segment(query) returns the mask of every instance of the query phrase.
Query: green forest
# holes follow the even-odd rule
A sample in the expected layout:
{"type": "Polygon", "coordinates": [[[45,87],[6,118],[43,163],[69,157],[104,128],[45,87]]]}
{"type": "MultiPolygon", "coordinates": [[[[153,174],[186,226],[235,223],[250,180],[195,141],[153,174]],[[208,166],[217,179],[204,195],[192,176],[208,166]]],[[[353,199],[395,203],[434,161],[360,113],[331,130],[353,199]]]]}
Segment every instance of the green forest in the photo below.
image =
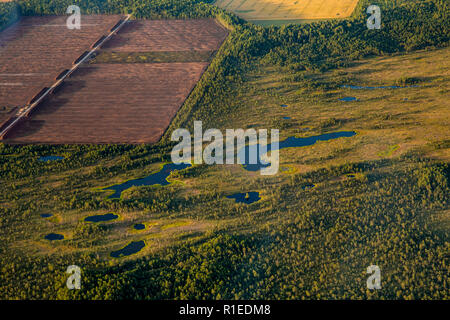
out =
{"type": "MultiPolygon", "coordinates": [[[[242,119],[258,118],[254,126],[270,123],[289,133],[298,134],[303,122],[274,122],[271,115],[247,110],[244,106],[249,95],[260,95],[262,104],[282,103],[291,98],[283,94],[292,88],[311,103],[329,99],[331,94],[353,79],[345,70],[370,59],[408,56],[417,52],[447,52],[450,34],[449,3],[444,0],[361,0],[351,19],[266,27],[254,25],[213,5],[212,1],[190,0],[63,0],[18,0],[11,3],[0,3],[0,31],[22,16],[64,14],[68,5],[79,5],[83,14],[131,14],[134,19],[176,19],[215,18],[230,30],[229,36],[159,142],[154,145],[18,145],[0,144],[0,299],[449,299],[450,285],[449,199],[450,169],[445,153],[449,146],[449,138],[425,143],[393,156],[355,160],[350,157],[352,146],[337,147],[325,155],[316,156],[318,165],[305,172],[297,171],[268,178],[248,174],[240,168],[224,169],[200,165],[172,174],[171,179],[181,181],[168,186],[130,188],[119,200],[109,199],[98,188],[147,174],[170,160],[171,134],[177,128],[189,128],[199,119],[210,128],[240,127],[242,119]],[[106,256],[110,249],[123,247],[130,239],[114,230],[148,220],[169,226],[148,243],[159,243],[155,249],[134,257],[115,259],[106,256]],[[86,224],[81,219],[89,212],[116,212],[125,217],[122,221],[103,224],[86,224]],[[366,267],[376,262],[383,271],[383,289],[372,291],[366,288],[366,267]],[[247,206],[229,201],[224,197],[232,192],[245,192],[256,189],[263,195],[262,200],[247,206]],[[383,14],[381,30],[367,30],[365,8],[371,4],[379,4],[383,14]],[[68,290],[66,268],[74,263],[82,268],[82,290],[68,290]],[[59,227],[72,235],[59,244],[47,244],[41,239],[43,233],[59,227]],[[166,235],[162,232],[182,221],[191,221],[200,231],[166,235]],[[37,160],[44,155],[63,155],[65,160],[46,163],[37,160]],[[259,77],[276,78],[276,89],[258,81],[259,77]],[[55,219],[43,221],[39,214],[55,212],[55,219]],[[310,190],[303,188],[310,184],[318,186],[310,190]],[[438,152],[439,157],[427,156],[438,152]]],[[[316,134],[351,128],[344,118],[328,118],[309,125],[316,134]]],[[[433,79],[434,96],[448,97],[447,79],[433,79]]],[[[399,132],[408,122],[393,112],[374,119],[384,125],[397,116],[399,132]]],[[[310,157],[292,151],[287,157],[307,166],[310,157]]],[[[398,78],[396,84],[424,83],[422,79],[398,78]]]]}

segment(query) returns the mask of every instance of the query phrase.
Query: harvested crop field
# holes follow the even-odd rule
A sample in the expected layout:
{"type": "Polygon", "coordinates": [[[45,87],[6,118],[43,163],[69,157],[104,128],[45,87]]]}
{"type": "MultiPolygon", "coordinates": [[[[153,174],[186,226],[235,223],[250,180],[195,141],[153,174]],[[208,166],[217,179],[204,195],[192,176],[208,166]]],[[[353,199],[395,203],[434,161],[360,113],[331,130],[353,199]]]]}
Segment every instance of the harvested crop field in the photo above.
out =
{"type": "MultiPolygon", "coordinates": [[[[158,141],[183,103],[197,83],[213,56],[227,36],[229,32],[212,19],[198,20],[144,20],[130,21],[102,47],[98,57],[86,62],[65,81],[60,89],[51,94],[33,110],[30,116],[8,131],[4,138],[7,143],[42,143],[46,144],[77,143],[154,143],[158,141]]],[[[100,34],[81,51],[87,50],[102,35],[100,34]]]]}
{"type": "Polygon", "coordinates": [[[13,139],[25,143],[150,143],[157,142],[183,102],[198,80],[208,63],[158,63],[156,64],[102,64],[88,65],[81,68],[65,83],[61,90],[32,113],[30,118],[17,127],[9,134],[13,139]]]}
{"type": "Polygon", "coordinates": [[[252,21],[255,20],[311,20],[337,18],[345,18],[350,16],[356,7],[358,0],[218,0],[215,4],[224,9],[231,11],[245,19],[252,21]]]}
{"type": "Polygon", "coordinates": [[[11,108],[25,105],[28,101],[44,87],[51,85],[58,74],[65,69],[71,67],[72,63],[100,37],[116,24],[120,16],[94,15],[90,16],[83,16],[81,30],[69,30],[66,26],[66,16],[25,17],[0,33],[0,108],[4,107],[11,108]]]}

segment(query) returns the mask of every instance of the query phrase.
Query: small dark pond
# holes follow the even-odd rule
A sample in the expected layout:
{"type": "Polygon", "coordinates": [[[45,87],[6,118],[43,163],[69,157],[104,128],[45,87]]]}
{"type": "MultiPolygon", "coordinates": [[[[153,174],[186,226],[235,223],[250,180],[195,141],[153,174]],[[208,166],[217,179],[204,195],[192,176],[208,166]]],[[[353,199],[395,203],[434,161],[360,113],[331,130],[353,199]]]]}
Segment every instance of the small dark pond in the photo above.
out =
{"type": "Polygon", "coordinates": [[[289,106],[285,104],[283,104],[282,103],[281,107],[285,108],[289,106]]]}
{"type": "Polygon", "coordinates": [[[65,158],[61,156],[43,156],[39,158],[38,157],[38,161],[48,162],[49,161],[57,161],[62,160],[65,158]]]}
{"type": "Polygon", "coordinates": [[[134,186],[142,186],[159,185],[163,186],[171,184],[166,180],[172,172],[178,170],[182,170],[186,168],[191,167],[191,164],[186,163],[178,164],[171,163],[163,166],[163,168],[158,172],[152,174],[144,178],[138,179],[130,180],[124,183],[104,188],[101,190],[112,190],[115,192],[108,198],[120,198],[122,192],[134,186]]]}
{"type": "Polygon", "coordinates": [[[304,190],[309,190],[314,188],[316,186],[313,184],[309,184],[305,185],[301,188],[304,190]]]}
{"type": "Polygon", "coordinates": [[[53,214],[47,213],[45,214],[44,214],[39,215],[43,218],[47,218],[53,216],[53,214]]]}
{"type": "Polygon", "coordinates": [[[357,101],[359,100],[355,97],[343,97],[345,98],[341,98],[338,100],[348,102],[353,101],[357,101]]]}
{"type": "Polygon", "coordinates": [[[369,90],[382,89],[396,89],[405,88],[416,87],[420,87],[417,85],[399,86],[394,85],[392,86],[363,86],[347,85],[343,85],[342,88],[357,89],[365,89],[369,90]]]}
{"type": "Polygon", "coordinates": [[[52,241],[55,240],[60,240],[64,239],[64,236],[60,234],[50,233],[45,236],[45,239],[52,241]]]}
{"type": "Polygon", "coordinates": [[[250,192],[246,193],[237,193],[226,197],[234,200],[235,198],[236,203],[241,203],[250,204],[258,201],[261,199],[258,192],[250,192]]]}
{"type": "Polygon", "coordinates": [[[145,242],[143,241],[134,241],[129,244],[123,248],[119,250],[111,252],[110,256],[116,258],[123,256],[128,256],[136,253],[143,249],[145,246],[145,242]]]}
{"type": "Polygon", "coordinates": [[[284,120],[288,120],[292,118],[290,117],[283,117],[284,120]]]}
{"type": "Polygon", "coordinates": [[[96,215],[90,216],[85,218],[85,221],[90,222],[103,222],[113,220],[118,218],[119,216],[113,213],[109,213],[101,215],[96,215]]]}
{"type": "Polygon", "coordinates": [[[134,227],[134,229],[139,230],[144,230],[145,228],[145,224],[135,224],[134,227]]]}

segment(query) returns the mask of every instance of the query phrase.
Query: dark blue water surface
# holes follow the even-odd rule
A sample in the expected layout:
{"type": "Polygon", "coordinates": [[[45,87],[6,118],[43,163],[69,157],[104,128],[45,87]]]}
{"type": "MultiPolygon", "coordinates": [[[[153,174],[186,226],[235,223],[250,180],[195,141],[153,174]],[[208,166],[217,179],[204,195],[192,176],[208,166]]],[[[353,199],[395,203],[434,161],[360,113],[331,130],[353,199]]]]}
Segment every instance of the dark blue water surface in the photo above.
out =
{"type": "Polygon", "coordinates": [[[314,188],[316,186],[313,184],[309,184],[305,185],[301,188],[304,190],[309,190],[314,188]]]}
{"type": "Polygon", "coordinates": [[[52,241],[55,240],[60,240],[64,239],[64,236],[60,234],[50,233],[45,236],[45,239],[52,241]]]}
{"type": "Polygon", "coordinates": [[[282,103],[281,107],[285,108],[289,106],[285,104],[283,104],[282,103]]]}
{"type": "Polygon", "coordinates": [[[57,161],[62,160],[65,158],[61,156],[43,156],[37,159],[40,161],[46,162],[51,161],[57,161]]]}
{"type": "Polygon", "coordinates": [[[363,86],[347,85],[343,85],[342,88],[357,89],[365,89],[369,90],[380,89],[396,89],[405,88],[416,87],[420,87],[417,85],[399,86],[394,85],[392,86],[363,86]]]}
{"type": "Polygon", "coordinates": [[[357,101],[359,100],[355,97],[346,97],[338,99],[341,101],[347,101],[345,102],[353,101],[357,101]]]}
{"type": "Polygon", "coordinates": [[[111,252],[110,256],[116,258],[123,256],[128,256],[132,254],[136,253],[143,249],[145,246],[145,242],[143,241],[134,241],[129,244],[123,248],[119,250],[111,252]]]}
{"type": "Polygon", "coordinates": [[[236,203],[241,203],[250,204],[258,201],[261,199],[258,192],[250,192],[246,193],[237,193],[226,197],[234,200],[235,198],[236,203]]]}
{"type": "Polygon", "coordinates": [[[53,216],[53,214],[47,213],[45,214],[41,214],[40,216],[44,218],[47,218],[53,216]]]}
{"type": "Polygon", "coordinates": [[[145,225],[143,224],[135,224],[134,227],[134,229],[139,230],[143,230],[145,229],[145,225]]]}
{"type": "MultiPolygon", "coordinates": [[[[295,147],[301,147],[314,145],[318,141],[326,141],[343,137],[351,137],[356,135],[356,132],[352,131],[342,131],[340,132],[335,132],[314,136],[302,138],[290,137],[284,140],[279,143],[279,150],[286,148],[295,147]]],[[[265,162],[260,159],[259,151],[260,145],[256,145],[257,155],[257,164],[244,164],[243,166],[245,170],[252,171],[257,171],[263,168],[270,166],[270,163],[265,162]]],[[[244,163],[249,163],[249,157],[250,147],[246,146],[243,150],[238,151],[238,158],[244,160],[244,151],[245,153],[245,159],[244,163]]],[[[267,144],[267,152],[271,151],[271,144],[267,144]]]]}
{"type": "Polygon", "coordinates": [[[119,216],[113,213],[109,213],[101,215],[96,215],[90,216],[85,218],[85,221],[90,222],[103,222],[113,220],[118,218],[119,216]]]}
{"type": "Polygon", "coordinates": [[[283,117],[283,119],[287,120],[291,119],[291,117],[283,117]]]}
{"type": "Polygon", "coordinates": [[[104,188],[101,190],[111,190],[116,191],[108,198],[120,198],[122,192],[134,186],[141,186],[160,185],[162,186],[170,184],[167,179],[172,172],[178,170],[182,170],[186,168],[193,166],[187,163],[177,164],[170,163],[163,166],[162,170],[156,173],[154,173],[144,178],[132,180],[130,180],[124,183],[104,188]]]}

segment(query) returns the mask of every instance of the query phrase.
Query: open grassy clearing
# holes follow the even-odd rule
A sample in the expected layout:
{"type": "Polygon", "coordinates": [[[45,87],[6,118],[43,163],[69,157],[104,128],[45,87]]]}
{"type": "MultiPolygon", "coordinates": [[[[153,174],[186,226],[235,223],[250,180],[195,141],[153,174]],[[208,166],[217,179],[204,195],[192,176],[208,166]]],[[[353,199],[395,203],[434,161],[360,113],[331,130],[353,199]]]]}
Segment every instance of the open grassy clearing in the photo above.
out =
{"type": "Polygon", "coordinates": [[[348,18],[351,15],[357,4],[358,0],[274,0],[219,0],[214,3],[224,9],[231,11],[247,20],[254,21],[264,24],[295,23],[299,22],[310,22],[319,19],[348,18]]]}

